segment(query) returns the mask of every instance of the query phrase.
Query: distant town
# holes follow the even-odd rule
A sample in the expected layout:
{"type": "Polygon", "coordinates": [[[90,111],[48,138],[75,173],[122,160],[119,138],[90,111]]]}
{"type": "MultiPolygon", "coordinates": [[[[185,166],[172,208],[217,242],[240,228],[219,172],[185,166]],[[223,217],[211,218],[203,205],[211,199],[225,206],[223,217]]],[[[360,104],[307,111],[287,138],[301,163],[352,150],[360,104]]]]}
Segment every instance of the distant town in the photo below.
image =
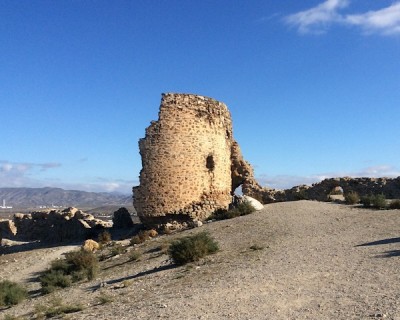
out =
{"type": "MultiPolygon", "coordinates": [[[[50,209],[64,208],[64,206],[61,206],[52,204],[50,205],[41,205],[37,206],[37,208],[41,209],[45,209],[52,208],[50,209]]],[[[6,201],[7,200],[3,199],[2,206],[0,206],[0,209],[11,209],[13,208],[12,206],[8,206],[6,205],[6,201]]]]}
{"type": "Polygon", "coordinates": [[[12,206],[6,206],[6,202],[4,198],[3,200],[3,204],[1,207],[0,205],[0,209],[12,209],[12,206]]]}

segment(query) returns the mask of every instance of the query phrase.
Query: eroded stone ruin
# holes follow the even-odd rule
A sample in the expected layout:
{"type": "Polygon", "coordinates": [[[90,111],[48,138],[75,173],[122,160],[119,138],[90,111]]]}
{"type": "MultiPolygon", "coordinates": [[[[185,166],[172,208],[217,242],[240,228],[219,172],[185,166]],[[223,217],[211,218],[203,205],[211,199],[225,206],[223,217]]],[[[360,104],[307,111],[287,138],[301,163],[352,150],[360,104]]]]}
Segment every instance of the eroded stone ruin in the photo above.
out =
{"type": "Polygon", "coordinates": [[[327,201],[330,194],[339,188],[344,195],[350,192],[356,192],[360,197],[371,195],[382,194],[388,199],[400,199],[400,177],[394,178],[372,178],[364,177],[360,178],[344,177],[340,178],[329,178],[310,186],[308,185],[304,185],[296,186],[290,189],[282,190],[263,188],[256,184],[243,183],[243,193],[259,200],[265,203],[300,200],[304,199],[322,201],[327,201]]]}
{"type": "Polygon", "coordinates": [[[113,219],[113,223],[96,218],[92,215],[76,208],[72,207],[60,210],[56,210],[38,211],[25,214],[21,213],[15,213],[12,220],[4,219],[0,219],[0,240],[5,239],[17,241],[39,241],[49,243],[55,243],[69,241],[80,241],[89,238],[96,238],[100,232],[105,230],[131,228],[134,226],[129,213],[126,208],[121,208],[114,212],[113,219]]]}
{"type": "Polygon", "coordinates": [[[134,206],[142,222],[150,225],[167,223],[173,221],[185,222],[204,219],[217,209],[227,209],[231,203],[233,194],[235,189],[253,176],[253,171],[251,167],[242,157],[239,146],[233,138],[231,115],[226,105],[211,98],[189,94],[168,93],[162,95],[158,121],[153,121],[146,131],[145,137],[139,141],[139,147],[142,160],[142,169],[140,173],[140,186],[133,188],[134,200],[134,206]]]}
{"type": "Polygon", "coordinates": [[[179,223],[204,220],[217,209],[227,209],[232,202],[232,197],[237,187],[242,186],[243,194],[254,198],[264,203],[305,199],[325,201],[332,190],[340,186],[345,193],[352,191],[357,192],[360,196],[381,193],[388,198],[400,198],[400,177],[395,179],[381,178],[339,178],[327,179],[311,186],[299,186],[286,190],[278,190],[260,186],[254,177],[253,167],[244,160],[238,144],[233,138],[231,114],[224,103],[199,95],[170,93],[162,95],[158,121],[153,121],[146,131],[145,137],[139,140],[139,147],[142,160],[142,169],[140,173],[140,185],[133,188],[133,203],[142,222],[148,225],[158,225],[173,222],[179,223]]]}
{"type": "Polygon", "coordinates": [[[16,213],[12,220],[0,220],[0,239],[5,238],[10,240],[27,241],[34,241],[38,240],[51,243],[75,240],[82,240],[94,233],[98,230],[112,227],[109,223],[96,218],[92,215],[75,208],[70,207],[63,210],[54,210],[33,212],[28,214],[16,213]]]}

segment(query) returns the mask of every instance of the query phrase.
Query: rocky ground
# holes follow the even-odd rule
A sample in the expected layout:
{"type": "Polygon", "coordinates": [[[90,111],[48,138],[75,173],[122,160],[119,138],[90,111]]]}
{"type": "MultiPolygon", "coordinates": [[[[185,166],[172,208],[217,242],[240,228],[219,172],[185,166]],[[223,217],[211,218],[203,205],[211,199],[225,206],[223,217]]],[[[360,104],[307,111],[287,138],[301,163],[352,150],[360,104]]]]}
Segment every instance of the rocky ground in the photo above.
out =
{"type": "MultiPolygon", "coordinates": [[[[198,228],[178,234],[161,236],[136,247],[127,247],[130,252],[102,262],[100,275],[92,282],[83,282],[66,289],[44,296],[37,295],[10,309],[0,310],[1,315],[21,315],[27,319],[32,318],[33,310],[39,305],[48,305],[59,298],[68,305],[82,304],[83,311],[67,315],[69,319],[334,319],[376,319],[380,318],[400,320],[400,210],[370,210],[338,204],[308,201],[267,204],[264,209],[251,215],[224,221],[210,223],[198,228]],[[180,267],[172,265],[167,255],[157,248],[173,239],[207,229],[219,243],[221,248],[219,252],[197,263],[180,267]],[[131,250],[137,250],[143,253],[139,261],[128,261],[131,250]]],[[[0,255],[0,277],[25,283],[32,292],[39,288],[38,284],[29,280],[49,262],[72,248],[68,247],[54,247],[0,255]]]]}

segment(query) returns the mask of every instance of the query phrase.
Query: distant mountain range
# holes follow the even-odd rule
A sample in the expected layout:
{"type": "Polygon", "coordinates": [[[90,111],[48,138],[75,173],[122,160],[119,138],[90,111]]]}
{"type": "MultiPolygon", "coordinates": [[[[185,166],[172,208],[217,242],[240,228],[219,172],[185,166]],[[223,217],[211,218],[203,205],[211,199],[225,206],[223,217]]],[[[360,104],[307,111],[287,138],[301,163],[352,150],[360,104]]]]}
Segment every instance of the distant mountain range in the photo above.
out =
{"type": "Polygon", "coordinates": [[[43,188],[0,188],[0,206],[4,205],[2,204],[4,199],[7,207],[8,206],[23,208],[28,208],[44,206],[49,207],[53,206],[68,207],[95,207],[109,205],[132,205],[132,196],[113,193],[109,193],[103,192],[99,193],[95,192],[89,192],[74,190],[66,190],[59,188],[54,188],[47,187],[43,188]]]}

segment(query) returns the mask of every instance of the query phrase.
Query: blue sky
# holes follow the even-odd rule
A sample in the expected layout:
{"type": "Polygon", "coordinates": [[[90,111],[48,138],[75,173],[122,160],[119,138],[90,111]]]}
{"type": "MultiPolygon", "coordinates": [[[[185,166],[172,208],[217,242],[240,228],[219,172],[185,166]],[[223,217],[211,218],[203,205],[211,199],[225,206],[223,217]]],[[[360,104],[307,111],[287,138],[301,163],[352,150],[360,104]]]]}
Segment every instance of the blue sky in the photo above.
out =
{"type": "Polygon", "coordinates": [[[93,191],[114,191],[130,193],[131,186],[137,185],[141,163],[138,144],[151,120],[156,120],[162,92],[193,93],[212,97],[227,104],[232,114],[235,138],[240,144],[244,156],[253,166],[261,184],[279,188],[314,182],[333,176],[400,176],[400,1],[352,0],[281,1],[269,0],[237,1],[228,0],[204,1],[145,0],[127,1],[56,1],[0,0],[0,187],[35,187],[50,186],[93,191]]]}

